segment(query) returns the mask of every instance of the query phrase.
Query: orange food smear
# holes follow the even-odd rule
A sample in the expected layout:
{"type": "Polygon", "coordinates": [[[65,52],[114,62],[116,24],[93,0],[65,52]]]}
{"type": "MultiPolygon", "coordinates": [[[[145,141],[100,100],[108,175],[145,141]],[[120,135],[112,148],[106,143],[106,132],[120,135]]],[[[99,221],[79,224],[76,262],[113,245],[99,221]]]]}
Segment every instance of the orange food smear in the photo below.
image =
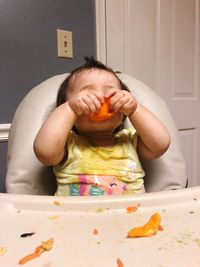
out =
{"type": "Polygon", "coordinates": [[[97,121],[103,121],[108,119],[115,115],[115,113],[109,110],[109,98],[106,98],[105,101],[98,112],[97,113],[88,115],[88,117],[90,120],[97,121]]]}
{"type": "Polygon", "coordinates": [[[35,258],[40,256],[41,254],[37,252],[35,252],[22,258],[18,263],[21,265],[22,265],[35,258]]]}
{"type": "Polygon", "coordinates": [[[126,208],[127,213],[132,213],[136,211],[137,211],[138,207],[139,206],[130,206],[126,208]]]}
{"type": "Polygon", "coordinates": [[[144,225],[140,227],[135,227],[131,229],[128,233],[128,237],[149,237],[155,235],[158,231],[162,229],[163,230],[162,226],[160,226],[161,218],[159,214],[157,213],[156,213],[152,215],[148,222],[144,225]]]}
{"type": "Polygon", "coordinates": [[[22,265],[35,258],[40,256],[42,253],[51,249],[53,245],[53,240],[52,238],[44,242],[42,242],[42,244],[40,246],[36,247],[34,252],[33,253],[28,255],[24,257],[20,260],[19,261],[18,263],[21,265],[22,265]]]}
{"type": "Polygon", "coordinates": [[[54,205],[59,206],[62,204],[58,201],[54,201],[54,205]]]}
{"type": "Polygon", "coordinates": [[[117,267],[124,267],[124,265],[122,261],[120,261],[122,260],[118,258],[117,261],[117,267]]]}
{"type": "Polygon", "coordinates": [[[98,230],[97,229],[93,229],[93,234],[96,235],[98,234],[98,230]]]}

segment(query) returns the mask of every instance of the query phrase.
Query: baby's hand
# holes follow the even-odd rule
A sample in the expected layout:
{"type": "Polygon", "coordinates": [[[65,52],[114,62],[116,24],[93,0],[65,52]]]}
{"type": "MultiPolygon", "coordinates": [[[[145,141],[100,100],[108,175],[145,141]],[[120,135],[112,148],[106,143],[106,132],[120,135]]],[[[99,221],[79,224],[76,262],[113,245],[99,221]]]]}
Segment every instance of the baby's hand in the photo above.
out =
{"type": "Polygon", "coordinates": [[[137,102],[133,95],[129,92],[125,90],[123,90],[112,88],[114,89],[109,90],[108,94],[105,96],[110,98],[110,106],[109,104],[110,109],[114,111],[115,112],[121,112],[125,114],[127,116],[129,116],[134,113],[137,107],[137,102]]]}
{"type": "Polygon", "coordinates": [[[68,100],[68,104],[70,107],[78,116],[83,115],[93,114],[97,112],[101,107],[101,106],[104,102],[104,98],[100,93],[89,90],[85,90],[81,91],[72,97],[68,100]]]}

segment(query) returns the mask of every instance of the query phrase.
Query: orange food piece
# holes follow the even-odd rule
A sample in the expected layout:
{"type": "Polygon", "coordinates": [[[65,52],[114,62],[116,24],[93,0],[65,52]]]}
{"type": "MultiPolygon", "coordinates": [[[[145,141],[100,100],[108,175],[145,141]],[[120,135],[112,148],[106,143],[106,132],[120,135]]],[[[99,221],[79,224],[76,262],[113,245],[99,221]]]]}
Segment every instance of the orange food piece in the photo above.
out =
{"type": "Polygon", "coordinates": [[[96,235],[98,234],[98,230],[97,229],[93,229],[93,234],[96,235]]]}
{"type": "Polygon", "coordinates": [[[136,211],[137,211],[138,207],[139,206],[130,206],[126,208],[127,213],[132,213],[136,211]]]}
{"type": "Polygon", "coordinates": [[[18,263],[21,265],[22,265],[35,258],[40,256],[42,253],[51,249],[53,245],[53,240],[52,238],[44,242],[42,242],[42,244],[40,246],[36,247],[34,252],[33,253],[28,255],[24,257],[20,260],[19,261],[18,263]]]}
{"type": "Polygon", "coordinates": [[[54,205],[59,206],[61,205],[59,201],[54,201],[54,205]]]}
{"type": "Polygon", "coordinates": [[[160,214],[156,213],[152,215],[148,222],[144,225],[140,227],[135,227],[131,229],[128,233],[128,237],[149,237],[155,235],[158,231],[159,230],[164,229],[160,226],[161,220],[160,214]]]}
{"type": "Polygon", "coordinates": [[[28,255],[22,258],[18,263],[21,265],[22,265],[35,258],[40,256],[41,254],[37,252],[35,252],[33,253],[28,255]]]}
{"type": "Polygon", "coordinates": [[[103,121],[108,119],[115,115],[115,113],[109,110],[109,98],[106,98],[105,101],[98,112],[97,113],[88,115],[88,117],[90,120],[97,121],[103,121]]]}
{"type": "Polygon", "coordinates": [[[124,265],[122,261],[120,261],[122,260],[118,258],[117,261],[117,267],[124,267],[124,265]]]}

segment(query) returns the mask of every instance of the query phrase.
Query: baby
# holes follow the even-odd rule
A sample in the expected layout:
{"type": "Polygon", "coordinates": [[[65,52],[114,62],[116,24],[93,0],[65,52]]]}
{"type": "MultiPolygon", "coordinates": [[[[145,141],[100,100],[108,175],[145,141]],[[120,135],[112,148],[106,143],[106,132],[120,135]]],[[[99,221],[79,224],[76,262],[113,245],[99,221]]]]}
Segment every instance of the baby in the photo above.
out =
{"type": "Polygon", "coordinates": [[[54,171],[57,181],[57,190],[56,195],[66,196],[71,195],[75,196],[96,195],[131,194],[145,192],[144,185],[144,173],[139,159],[154,159],[161,156],[167,149],[170,143],[170,137],[168,131],[157,117],[149,110],[137,102],[134,96],[130,93],[128,89],[118,77],[114,71],[93,58],[86,58],[86,63],[82,66],[72,72],[65,80],[60,87],[57,98],[57,107],[50,115],[44,123],[37,135],[34,144],[34,150],[37,157],[43,164],[47,165],[54,166],[54,171]],[[127,116],[133,126],[131,129],[123,129],[123,123],[127,116]],[[109,116],[100,117],[101,109],[106,103],[109,116]]]}

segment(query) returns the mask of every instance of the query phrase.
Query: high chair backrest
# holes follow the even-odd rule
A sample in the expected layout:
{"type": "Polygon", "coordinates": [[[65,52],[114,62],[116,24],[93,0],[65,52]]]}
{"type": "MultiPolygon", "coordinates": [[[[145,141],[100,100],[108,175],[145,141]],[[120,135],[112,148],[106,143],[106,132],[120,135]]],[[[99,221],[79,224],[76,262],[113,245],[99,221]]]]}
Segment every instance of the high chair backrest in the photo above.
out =
{"type": "MultiPolygon", "coordinates": [[[[56,189],[56,182],[51,167],[47,167],[41,164],[34,155],[33,148],[33,142],[38,131],[44,121],[56,105],[56,98],[59,87],[68,74],[63,74],[52,77],[32,89],[22,101],[16,111],[10,130],[8,144],[8,154],[6,180],[6,188],[8,193],[24,194],[43,195],[53,194],[56,189]]],[[[163,156],[158,159],[142,163],[146,173],[145,180],[145,186],[147,191],[158,191],[184,188],[187,182],[186,167],[180,140],[177,130],[170,113],[165,103],[156,93],[143,83],[135,78],[125,74],[119,74],[120,79],[126,84],[139,102],[148,108],[159,117],[168,129],[171,135],[171,144],[168,150],[163,156]]],[[[127,119],[125,127],[131,127],[130,123],[127,119]]]]}

